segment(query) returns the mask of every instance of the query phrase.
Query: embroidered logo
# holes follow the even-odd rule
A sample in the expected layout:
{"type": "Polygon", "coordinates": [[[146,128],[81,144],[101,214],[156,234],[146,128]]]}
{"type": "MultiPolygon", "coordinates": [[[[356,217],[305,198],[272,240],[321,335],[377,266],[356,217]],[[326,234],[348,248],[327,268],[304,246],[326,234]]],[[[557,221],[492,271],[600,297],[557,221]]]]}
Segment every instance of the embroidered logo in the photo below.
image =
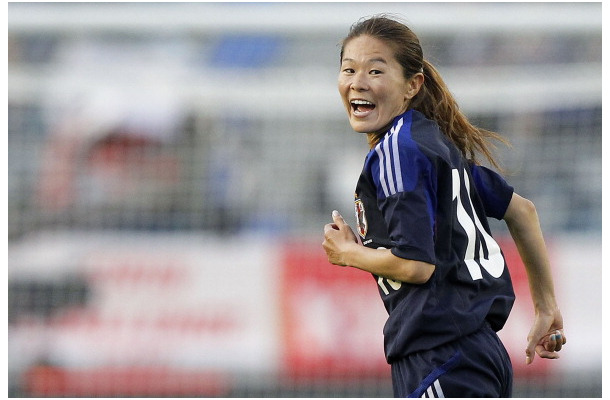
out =
{"type": "Polygon", "coordinates": [[[357,198],[355,201],[355,212],[358,230],[359,235],[363,238],[365,238],[368,229],[368,225],[366,217],[365,212],[364,206],[361,200],[357,198]]]}

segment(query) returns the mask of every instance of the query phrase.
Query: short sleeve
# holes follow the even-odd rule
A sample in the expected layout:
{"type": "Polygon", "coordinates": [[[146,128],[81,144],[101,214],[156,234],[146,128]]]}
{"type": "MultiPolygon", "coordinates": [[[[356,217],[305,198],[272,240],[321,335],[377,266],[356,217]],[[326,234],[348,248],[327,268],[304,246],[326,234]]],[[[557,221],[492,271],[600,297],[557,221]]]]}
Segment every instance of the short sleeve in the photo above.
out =
{"type": "Polygon", "coordinates": [[[503,219],[514,192],[514,188],[508,184],[502,176],[486,167],[478,165],[471,164],[471,172],[476,190],[483,204],[485,211],[487,217],[492,217],[499,220],[503,219]]]}
{"type": "Polygon", "coordinates": [[[399,138],[396,132],[378,145],[373,170],[374,181],[377,188],[378,205],[388,229],[389,238],[393,245],[392,253],[398,257],[428,262],[434,264],[436,260],[435,253],[434,232],[436,197],[436,174],[433,164],[410,137],[408,130],[402,130],[399,138]]]}

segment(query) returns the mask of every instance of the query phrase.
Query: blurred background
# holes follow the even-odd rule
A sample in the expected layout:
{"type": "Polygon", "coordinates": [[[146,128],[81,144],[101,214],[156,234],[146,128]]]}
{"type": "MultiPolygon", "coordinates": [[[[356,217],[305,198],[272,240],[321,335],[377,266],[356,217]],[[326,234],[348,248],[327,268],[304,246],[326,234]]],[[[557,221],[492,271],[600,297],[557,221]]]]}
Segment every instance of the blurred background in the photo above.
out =
{"type": "Polygon", "coordinates": [[[373,279],[366,273],[330,267],[321,248],[322,228],[336,208],[354,225],[353,192],[367,150],[365,137],[351,132],[336,87],[340,41],[359,17],[385,12],[397,14],[420,36],[425,55],[437,66],[467,115],[478,125],[502,133],[513,145],[497,149],[511,185],[537,205],[552,261],[568,342],[559,361],[536,360],[532,366],[523,365],[526,340],[533,314],[523,267],[505,228],[496,221],[491,226],[507,257],[519,299],[502,335],[515,368],[515,397],[600,397],[602,393],[601,351],[602,83],[602,16],[600,3],[8,3],[8,394],[12,397],[183,397],[391,397],[389,367],[384,363],[382,329],[386,316],[373,279]]]}

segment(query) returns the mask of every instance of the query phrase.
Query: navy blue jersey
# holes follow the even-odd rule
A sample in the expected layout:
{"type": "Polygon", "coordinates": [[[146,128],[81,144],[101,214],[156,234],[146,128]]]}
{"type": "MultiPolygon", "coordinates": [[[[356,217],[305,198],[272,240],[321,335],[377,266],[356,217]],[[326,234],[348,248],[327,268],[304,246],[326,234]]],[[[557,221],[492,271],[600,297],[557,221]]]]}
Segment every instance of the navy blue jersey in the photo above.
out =
{"type": "Polygon", "coordinates": [[[512,285],[502,252],[490,233],[487,217],[503,218],[514,191],[501,176],[486,168],[467,161],[454,144],[441,133],[437,125],[416,111],[410,110],[395,118],[391,129],[368,155],[356,188],[355,201],[358,231],[365,246],[373,248],[388,248],[398,257],[426,262],[436,265],[435,271],[428,282],[418,285],[395,281],[374,275],[389,318],[384,328],[386,359],[390,362],[417,351],[430,349],[478,330],[487,321],[495,331],[501,330],[515,301],[512,285]]]}

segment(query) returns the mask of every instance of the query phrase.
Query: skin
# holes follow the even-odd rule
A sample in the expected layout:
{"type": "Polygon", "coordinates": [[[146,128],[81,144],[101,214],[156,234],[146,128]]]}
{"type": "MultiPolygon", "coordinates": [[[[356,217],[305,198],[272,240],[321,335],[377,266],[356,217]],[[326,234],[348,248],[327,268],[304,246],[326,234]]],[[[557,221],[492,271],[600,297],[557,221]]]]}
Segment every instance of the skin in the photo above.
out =
{"type": "Polygon", "coordinates": [[[390,279],[415,284],[423,284],[429,280],[435,269],[435,265],[419,261],[401,258],[393,255],[389,249],[374,249],[363,246],[351,228],[337,211],[333,211],[333,223],[324,227],[325,238],[323,246],[331,263],[340,266],[350,266],[390,279]]]}
{"type": "Polygon", "coordinates": [[[351,127],[357,132],[364,133],[374,133],[382,131],[392,122],[395,117],[405,112],[411,100],[418,92],[424,80],[423,74],[419,73],[407,80],[404,76],[402,66],[396,61],[392,49],[382,41],[367,35],[362,35],[351,40],[345,45],[338,82],[338,89],[347,112],[351,127]],[[373,103],[370,107],[355,107],[354,101],[358,100],[373,103]]]}
{"type": "MultiPolygon", "coordinates": [[[[391,47],[380,40],[366,34],[350,40],[345,46],[338,82],[338,89],[347,112],[351,127],[357,132],[373,135],[378,132],[386,131],[394,118],[407,110],[410,102],[420,89],[424,81],[424,74],[418,73],[407,79],[404,75],[402,67],[395,58],[391,47]]],[[[535,321],[529,333],[526,351],[526,364],[532,364],[535,353],[543,358],[556,359],[566,341],[561,314],[556,302],[548,255],[534,204],[515,193],[511,199],[504,219],[515,242],[526,269],[535,311],[535,321]]],[[[434,272],[436,266],[424,262],[400,258],[392,254],[389,249],[374,249],[363,246],[360,240],[338,212],[333,210],[332,216],[333,222],[325,225],[323,247],[331,263],[340,266],[350,266],[390,279],[413,284],[422,284],[427,282],[434,272]]]]}
{"type": "Polygon", "coordinates": [[[526,350],[526,364],[532,364],[535,353],[544,358],[555,359],[560,357],[557,353],[567,341],[563,329],[563,320],[555,298],[553,281],[550,269],[550,263],[535,206],[532,202],[514,193],[505,215],[504,219],[519,252],[527,272],[530,291],[535,311],[535,321],[528,335],[528,344],[526,350]]]}

